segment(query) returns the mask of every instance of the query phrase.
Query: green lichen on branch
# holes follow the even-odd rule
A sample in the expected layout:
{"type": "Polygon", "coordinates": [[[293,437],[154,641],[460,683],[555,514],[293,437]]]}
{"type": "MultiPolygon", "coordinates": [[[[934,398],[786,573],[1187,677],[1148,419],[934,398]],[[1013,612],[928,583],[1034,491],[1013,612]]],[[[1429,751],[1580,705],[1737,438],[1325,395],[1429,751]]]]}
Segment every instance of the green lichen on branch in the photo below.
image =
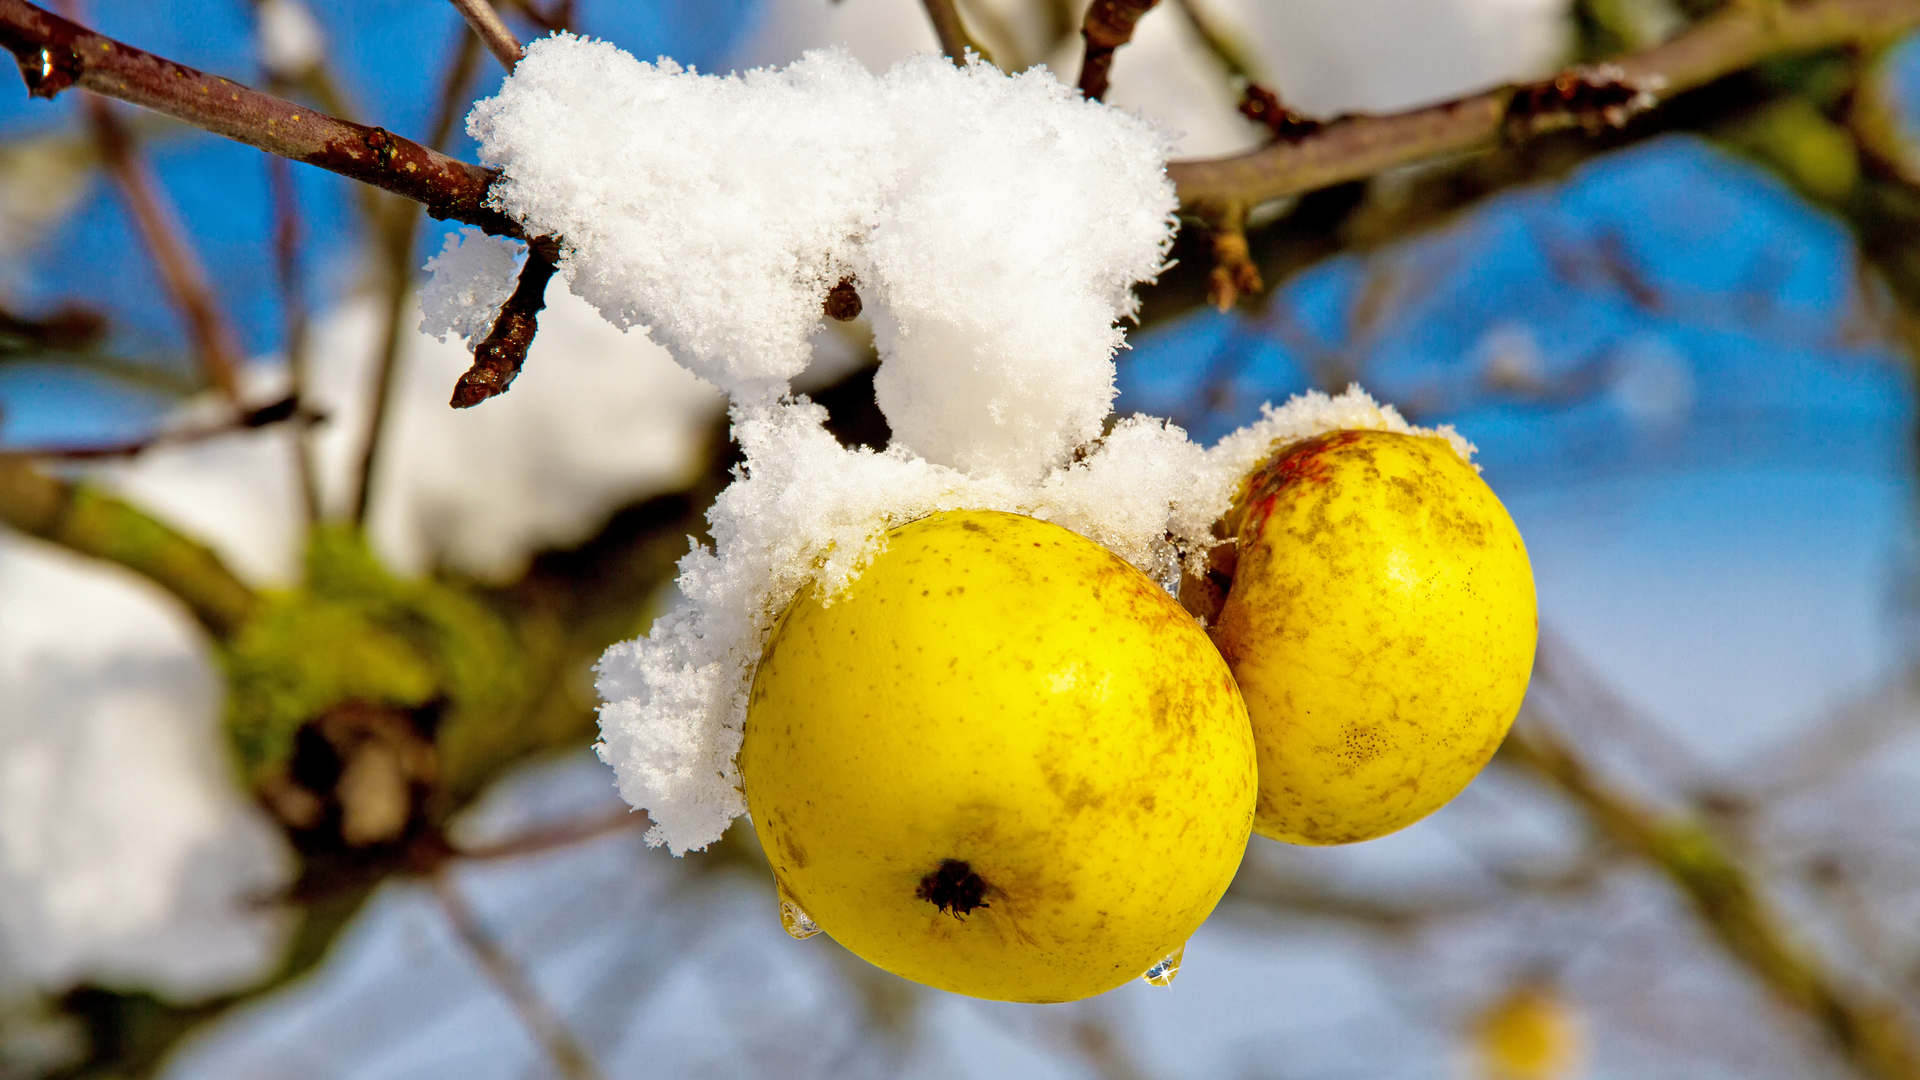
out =
{"type": "Polygon", "coordinates": [[[232,635],[248,618],[256,605],[255,593],[226,567],[213,551],[129,503],[83,483],[73,483],[42,470],[23,457],[0,455],[0,523],[82,554],[111,562],[144,576],[177,598],[217,640],[232,635]]]}
{"type": "Polygon", "coordinates": [[[431,579],[402,579],[384,568],[356,530],[323,526],[310,537],[305,585],[295,591],[270,594],[224,652],[230,687],[228,729],[243,770],[251,781],[288,762],[300,727],[347,703],[435,712],[434,736],[443,775],[460,778],[477,769],[492,738],[485,729],[501,724],[526,705],[528,678],[512,628],[496,610],[462,589],[431,579]]]}

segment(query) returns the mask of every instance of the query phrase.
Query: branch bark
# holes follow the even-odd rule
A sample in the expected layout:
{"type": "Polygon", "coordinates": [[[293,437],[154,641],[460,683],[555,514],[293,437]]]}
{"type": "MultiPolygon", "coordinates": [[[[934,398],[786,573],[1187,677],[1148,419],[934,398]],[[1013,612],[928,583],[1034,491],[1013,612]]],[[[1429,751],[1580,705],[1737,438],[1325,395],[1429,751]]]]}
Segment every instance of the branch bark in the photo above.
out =
{"type": "Polygon", "coordinates": [[[153,110],[202,129],[293,160],[311,164],[421,203],[437,218],[451,218],[499,235],[523,237],[520,225],[485,203],[495,172],[437,152],[382,129],[338,119],[120,43],[22,0],[0,0],[0,45],[14,54],[31,95],[51,98],[72,85],[153,110]]]}
{"type": "Polygon", "coordinates": [[[125,502],[82,484],[74,484],[48,474],[17,455],[0,456],[0,522],[78,553],[112,562],[145,576],[178,598],[216,639],[226,640],[246,619],[256,605],[253,591],[236,577],[211,550],[125,502]]]}
{"type": "MultiPolygon", "coordinates": [[[[1202,214],[1237,201],[1248,206],[1370,176],[1383,170],[1490,145],[1509,132],[1509,112],[1517,89],[1504,88],[1428,108],[1387,116],[1354,116],[1335,121],[1316,134],[1228,158],[1170,162],[1168,169],[1184,205],[1202,214]]],[[[1915,0],[1815,0],[1796,4],[1734,4],[1664,44],[1616,61],[1624,80],[1646,87],[1662,100],[1722,78],[1776,55],[1810,52],[1847,45],[1873,45],[1920,25],[1920,3],[1915,0]]]]}
{"type": "Polygon", "coordinates": [[[544,293],[558,263],[559,243],[553,236],[530,239],[527,254],[515,291],[504,304],[488,336],[476,347],[473,364],[457,383],[450,402],[453,408],[469,408],[506,391],[519,373],[537,331],[537,315],[544,307],[544,293]]]}
{"type": "Polygon", "coordinates": [[[487,0],[451,0],[452,4],[464,17],[473,31],[508,72],[512,71],[524,54],[521,44],[487,0]]]}
{"type": "Polygon", "coordinates": [[[1101,100],[1108,89],[1110,70],[1115,52],[1130,40],[1138,20],[1154,7],[1158,0],[1096,0],[1087,11],[1081,32],[1084,42],[1084,56],[1078,84],[1085,97],[1092,100],[1101,100]]]}

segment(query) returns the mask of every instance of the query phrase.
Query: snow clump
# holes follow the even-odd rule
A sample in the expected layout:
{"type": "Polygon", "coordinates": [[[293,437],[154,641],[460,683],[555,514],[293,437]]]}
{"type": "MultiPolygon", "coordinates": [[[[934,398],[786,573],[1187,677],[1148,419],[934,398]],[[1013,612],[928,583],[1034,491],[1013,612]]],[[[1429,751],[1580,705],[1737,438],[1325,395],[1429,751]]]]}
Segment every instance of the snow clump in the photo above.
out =
{"type": "Polygon", "coordinates": [[[1081,98],[1040,69],[1009,77],[978,62],[960,69],[934,54],[914,56],[875,76],[843,51],[812,52],[790,68],[716,77],[635,59],[609,45],[560,34],[533,45],[497,97],[477,104],[468,128],[502,172],[495,199],[531,233],[562,238],[561,277],[617,327],[641,327],[685,366],[725,390],[744,462],[709,514],[713,548],[696,547],[680,564],[681,603],[643,638],[611,647],[598,667],[603,757],[614,767],[623,797],[653,817],[649,841],[680,853],[710,845],[745,808],[736,766],[753,672],[777,615],[802,587],[841,592],[882,548],[886,530],[939,510],[992,508],[1047,519],[1099,542],[1172,590],[1185,560],[1202,555],[1257,447],[1342,426],[1409,428],[1362,393],[1306,396],[1209,452],[1167,422],[1139,416],[1109,424],[1119,321],[1134,313],[1133,285],[1158,273],[1171,240],[1175,194],[1165,175],[1166,138],[1134,115],[1081,98]],[[885,451],[845,447],[825,428],[826,410],[791,393],[791,380],[808,366],[826,292],[849,278],[859,289],[881,359],[875,394],[894,436],[885,451]]]}
{"type": "Polygon", "coordinates": [[[532,232],[564,238],[562,270],[572,289],[620,327],[642,326],[686,366],[746,406],[775,402],[807,364],[827,291],[851,277],[872,316],[882,363],[877,393],[898,443],[934,463],[1031,479],[1098,434],[1114,393],[1112,356],[1123,338],[1113,324],[1134,311],[1131,286],[1158,273],[1170,242],[1176,198],[1164,172],[1165,138],[1141,119],[1081,98],[1042,70],[1009,77],[982,63],[961,69],[933,54],[911,57],[876,77],[844,51],[815,51],[788,68],[721,77],[700,75],[666,60],[645,64],[608,44],[561,34],[533,44],[497,97],[478,103],[468,123],[487,161],[504,170],[494,198],[532,232]]]}
{"type": "Polygon", "coordinates": [[[441,252],[427,261],[426,268],[432,275],[419,296],[422,315],[419,331],[444,343],[449,332],[466,340],[470,348],[488,336],[503,304],[511,297],[517,282],[519,245],[508,239],[488,236],[477,229],[468,228],[447,235],[441,252]]]}

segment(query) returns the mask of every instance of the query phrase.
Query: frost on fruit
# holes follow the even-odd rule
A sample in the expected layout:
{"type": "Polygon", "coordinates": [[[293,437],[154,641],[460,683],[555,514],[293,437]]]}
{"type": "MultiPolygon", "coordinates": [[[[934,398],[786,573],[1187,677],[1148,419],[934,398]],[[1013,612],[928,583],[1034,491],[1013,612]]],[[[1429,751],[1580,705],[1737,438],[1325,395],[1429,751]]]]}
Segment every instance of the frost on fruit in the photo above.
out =
{"type": "Polygon", "coordinates": [[[686,367],[726,391],[744,463],[709,515],[713,546],[696,548],[680,563],[680,603],[642,638],[611,647],[598,666],[603,756],[615,769],[622,794],[655,821],[648,840],[679,853],[711,844],[745,808],[736,767],[751,677],[774,619],[800,587],[817,581],[831,596],[860,572],[889,528],[943,509],[992,509],[1032,515],[1084,534],[1169,586],[1186,558],[1206,548],[1251,452],[1331,426],[1407,427],[1362,394],[1302,398],[1210,452],[1164,421],[1139,416],[1110,423],[1118,324],[1135,310],[1132,287],[1160,270],[1172,235],[1175,194],[1164,173],[1167,138],[1134,115],[1081,98],[1041,68],[1013,76],[924,54],[873,75],[843,51],[812,52],[793,66],[719,77],[635,59],[612,46],[562,33],[533,45],[496,96],[477,105],[468,127],[504,178],[494,187],[500,207],[535,232],[565,236],[561,277],[614,325],[644,331],[686,367]],[[789,394],[789,381],[807,366],[826,291],[847,277],[856,282],[882,358],[875,394],[894,434],[885,452],[844,448],[823,428],[824,410],[789,394]]]}

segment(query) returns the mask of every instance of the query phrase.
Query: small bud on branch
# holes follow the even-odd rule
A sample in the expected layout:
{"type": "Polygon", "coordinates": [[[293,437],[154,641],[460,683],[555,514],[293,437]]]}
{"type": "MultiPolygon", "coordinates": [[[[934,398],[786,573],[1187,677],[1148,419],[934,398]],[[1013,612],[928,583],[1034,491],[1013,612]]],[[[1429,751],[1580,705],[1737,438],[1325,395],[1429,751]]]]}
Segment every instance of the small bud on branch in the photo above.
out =
{"type": "Polygon", "coordinates": [[[544,292],[555,271],[559,253],[559,241],[552,237],[540,237],[529,241],[528,252],[516,289],[503,306],[490,333],[475,349],[473,364],[457,383],[450,404],[455,408],[469,408],[506,391],[521,369],[536,333],[538,312],[544,308],[544,292]]]}

